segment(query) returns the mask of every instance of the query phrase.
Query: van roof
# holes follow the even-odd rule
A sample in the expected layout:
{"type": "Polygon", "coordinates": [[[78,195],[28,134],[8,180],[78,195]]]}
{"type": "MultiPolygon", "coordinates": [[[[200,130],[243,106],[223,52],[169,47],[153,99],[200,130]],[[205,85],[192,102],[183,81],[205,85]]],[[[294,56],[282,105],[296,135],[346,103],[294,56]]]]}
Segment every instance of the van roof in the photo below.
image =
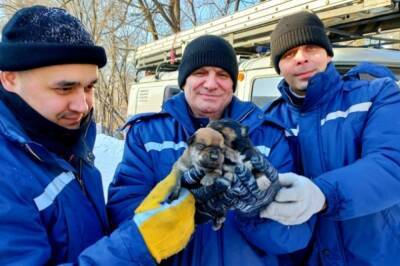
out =
{"type": "Polygon", "coordinates": [[[138,79],[140,83],[154,82],[156,80],[162,81],[167,80],[172,80],[177,82],[178,71],[174,71],[170,72],[160,72],[158,78],[156,78],[154,74],[152,74],[142,77],[138,79]]]}

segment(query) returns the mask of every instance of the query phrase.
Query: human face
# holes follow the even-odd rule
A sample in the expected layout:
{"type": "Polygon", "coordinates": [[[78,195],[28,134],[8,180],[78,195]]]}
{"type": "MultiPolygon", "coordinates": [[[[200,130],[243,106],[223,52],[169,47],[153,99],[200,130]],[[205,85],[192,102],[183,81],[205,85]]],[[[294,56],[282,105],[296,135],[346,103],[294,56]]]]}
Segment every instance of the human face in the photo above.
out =
{"type": "MultiPolygon", "coordinates": [[[[97,81],[98,69],[97,65],[81,64],[70,64],[66,65],[60,65],[38,68],[30,70],[18,72],[8,72],[12,80],[4,88],[17,94],[35,110],[47,119],[67,129],[79,129],[82,118],[86,116],[93,107],[94,101],[94,85],[97,81]]],[[[4,75],[2,75],[2,84],[3,83],[4,75]]]]}
{"type": "Polygon", "coordinates": [[[207,66],[195,70],[192,74],[187,77],[184,89],[185,97],[195,117],[207,117],[214,120],[220,118],[224,110],[231,101],[233,96],[233,82],[229,74],[224,70],[218,67],[207,66]]]}
{"type": "Polygon", "coordinates": [[[297,47],[296,47],[289,50],[283,55],[279,62],[279,67],[281,74],[289,85],[294,91],[300,95],[305,95],[308,84],[308,80],[317,73],[325,71],[328,64],[332,59],[327,53],[325,49],[319,46],[315,45],[302,45],[297,47]]]}

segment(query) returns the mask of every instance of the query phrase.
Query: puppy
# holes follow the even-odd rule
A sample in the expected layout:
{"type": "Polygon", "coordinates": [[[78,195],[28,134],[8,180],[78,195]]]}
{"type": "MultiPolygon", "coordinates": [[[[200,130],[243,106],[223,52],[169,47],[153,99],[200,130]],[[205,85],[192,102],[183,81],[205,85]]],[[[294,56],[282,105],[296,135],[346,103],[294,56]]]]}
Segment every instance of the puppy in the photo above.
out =
{"type": "Polygon", "coordinates": [[[225,159],[224,166],[223,167],[224,171],[231,172],[233,173],[235,166],[242,164],[248,169],[252,172],[256,179],[257,184],[259,189],[265,190],[269,187],[271,183],[264,173],[254,170],[251,161],[251,157],[255,154],[259,152],[253,145],[248,135],[248,128],[242,125],[238,122],[234,120],[230,119],[222,119],[209,122],[208,127],[209,127],[219,132],[224,136],[226,148],[225,159]]]}
{"type": "MultiPolygon", "coordinates": [[[[211,128],[201,128],[196,131],[194,135],[189,138],[188,142],[188,146],[180,158],[175,163],[173,166],[180,176],[177,180],[177,182],[168,200],[170,202],[175,199],[178,198],[181,186],[181,178],[184,172],[193,167],[205,173],[204,177],[200,180],[201,186],[208,186],[213,184],[216,178],[221,177],[223,173],[222,168],[225,157],[224,158],[225,149],[224,138],[222,134],[211,128]]],[[[218,230],[222,225],[225,220],[225,214],[221,214],[217,217],[213,217],[213,229],[218,230]]]]}
{"type": "Polygon", "coordinates": [[[201,128],[196,131],[194,135],[189,138],[188,143],[188,147],[176,163],[176,167],[182,172],[189,170],[193,165],[198,170],[204,171],[205,175],[201,181],[201,185],[207,186],[212,185],[216,177],[222,176],[222,165],[224,161],[224,151],[225,147],[223,135],[211,128],[201,128]]]}
{"type": "MultiPolygon", "coordinates": [[[[217,131],[211,128],[200,128],[188,139],[188,146],[180,158],[175,163],[173,167],[177,170],[180,176],[186,171],[193,167],[197,170],[205,173],[205,176],[201,179],[200,183],[205,186],[213,184],[215,179],[223,175],[222,168],[224,160],[224,153],[225,147],[223,135],[217,131]]],[[[179,178],[170,198],[170,200],[176,199],[179,195],[181,184],[179,178]]]]}

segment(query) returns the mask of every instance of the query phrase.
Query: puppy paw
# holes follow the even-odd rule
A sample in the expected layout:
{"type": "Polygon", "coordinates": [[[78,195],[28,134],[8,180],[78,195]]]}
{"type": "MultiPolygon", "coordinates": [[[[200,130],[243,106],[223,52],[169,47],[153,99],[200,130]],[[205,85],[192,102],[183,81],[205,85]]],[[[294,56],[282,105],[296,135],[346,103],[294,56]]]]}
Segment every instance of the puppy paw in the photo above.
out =
{"type": "Polygon", "coordinates": [[[180,190],[181,186],[180,182],[177,184],[176,184],[171,193],[168,197],[166,201],[168,203],[170,203],[175,200],[179,198],[180,190]]]}
{"type": "Polygon", "coordinates": [[[213,184],[215,180],[215,178],[214,177],[209,175],[205,175],[201,180],[200,183],[204,186],[209,186],[213,184]]]}
{"type": "Polygon", "coordinates": [[[225,172],[224,174],[224,178],[230,181],[231,182],[232,182],[234,178],[234,174],[233,173],[229,171],[230,172],[225,172]]]}
{"type": "Polygon", "coordinates": [[[213,221],[212,229],[215,231],[218,231],[222,226],[226,219],[225,217],[216,217],[218,218],[214,218],[213,221]]]}
{"type": "MultiPolygon", "coordinates": [[[[245,160],[247,161],[244,161],[242,165],[244,165],[245,168],[249,169],[249,171],[252,171],[253,169],[253,165],[251,161],[249,160],[245,160]]],[[[238,166],[240,166],[239,164],[238,166]]]]}
{"type": "Polygon", "coordinates": [[[225,161],[231,164],[238,164],[243,162],[242,158],[241,157],[239,152],[229,147],[226,147],[224,154],[225,158],[225,161]]]}

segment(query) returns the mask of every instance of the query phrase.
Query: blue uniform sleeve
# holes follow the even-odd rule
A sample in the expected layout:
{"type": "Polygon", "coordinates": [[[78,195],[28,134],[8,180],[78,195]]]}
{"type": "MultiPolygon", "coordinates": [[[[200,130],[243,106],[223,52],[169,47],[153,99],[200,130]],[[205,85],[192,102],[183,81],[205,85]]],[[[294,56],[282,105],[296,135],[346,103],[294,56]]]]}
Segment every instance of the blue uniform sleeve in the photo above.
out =
{"type": "Polygon", "coordinates": [[[78,258],[78,265],[145,265],[147,266],[156,265],[155,261],[150,254],[142,237],[136,225],[133,221],[127,221],[116,230],[108,237],[104,237],[91,246],[85,249],[78,258]]]}
{"type": "MultiPolygon", "coordinates": [[[[0,265],[45,265],[48,261],[51,255],[51,247],[47,237],[46,230],[41,224],[39,214],[31,200],[22,193],[18,193],[20,190],[15,188],[16,183],[5,180],[3,175],[0,179],[0,265]]],[[[24,183],[19,183],[20,189],[23,189],[24,183]]]]}
{"type": "MultiPolygon", "coordinates": [[[[57,243],[52,242],[48,237],[48,233],[53,229],[50,227],[46,227],[30,193],[29,183],[16,176],[12,176],[12,180],[20,180],[18,181],[12,181],[10,176],[4,176],[4,172],[12,173],[13,171],[4,170],[5,166],[2,169],[3,175],[0,180],[0,265],[54,265],[60,261],[54,261],[53,253],[55,248],[64,248],[68,247],[67,243],[62,243],[57,247],[57,243]]],[[[66,259],[72,261],[65,264],[77,265],[155,265],[155,262],[148,250],[144,241],[134,222],[129,220],[128,222],[115,231],[109,236],[105,236],[100,239],[84,250],[76,258],[66,259]]],[[[30,175],[25,175],[25,180],[26,178],[30,175]]],[[[68,254],[68,250],[64,252],[68,254]]]]}
{"type": "Polygon", "coordinates": [[[133,218],[134,211],[149,193],[156,184],[154,171],[152,168],[152,161],[137,133],[139,129],[134,126],[129,129],[125,143],[123,158],[121,162],[118,166],[113,181],[110,185],[108,193],[109,196],[107,204],[107,208],[112,226],[116,227],[125,221],[133,218]]]}
{"type": "Polygon", "coordinates": [[[307,247],[314,229],[316,219],[315,215],[309,219],[306,223],[299,225],[291,226],[283,225],[275,221],[269,219],[259,218],[247,219],[249,218],[241,218],[238,214],[236,217],[236,221],[239,225],[242,233],[250,243],[251,243],[268,254],[278,255],[291,253],[307,247]]]}
{"type": "MultiPolygon", "coordinates": [[[[293,226],[287,226],[269,219],[261,218],[247,218],[236,215],[236,222],[242,233],[248,241],[267,253],[272,254],[287,254],[302,249],[307,246],[311,238],[316,219],[315,216],[306,223],[293,226]]],[[[289,145],[282,130],[270,127],[266,127],[264,130],[260,130],[258,137],[255,133],[252,137],[254,143],[259,143],[260,139],[270,147],[268,158],[272,165],[277,168],[280,173],[292,171],[293,167],[293,163],[292,156],[289,149],[289,145]]]]}
{"type": "Polygon", "coordinates": [[[360,140],[360,159],[349,165],[325,173],[314,179],[314,181],[324,193],[326,197],[328,205],[328,209],[324,212],[325,216],[338,220],[344,220],[356,218],[378,212],[399,203],[400,199],[400,120],[398,116],[400,113],[400,92],[396,83],[389,79],[378,79],[371,81],[370,89],[379,90],[371,100],[371,106],[369,110],[368,115],[360,140]]]}

